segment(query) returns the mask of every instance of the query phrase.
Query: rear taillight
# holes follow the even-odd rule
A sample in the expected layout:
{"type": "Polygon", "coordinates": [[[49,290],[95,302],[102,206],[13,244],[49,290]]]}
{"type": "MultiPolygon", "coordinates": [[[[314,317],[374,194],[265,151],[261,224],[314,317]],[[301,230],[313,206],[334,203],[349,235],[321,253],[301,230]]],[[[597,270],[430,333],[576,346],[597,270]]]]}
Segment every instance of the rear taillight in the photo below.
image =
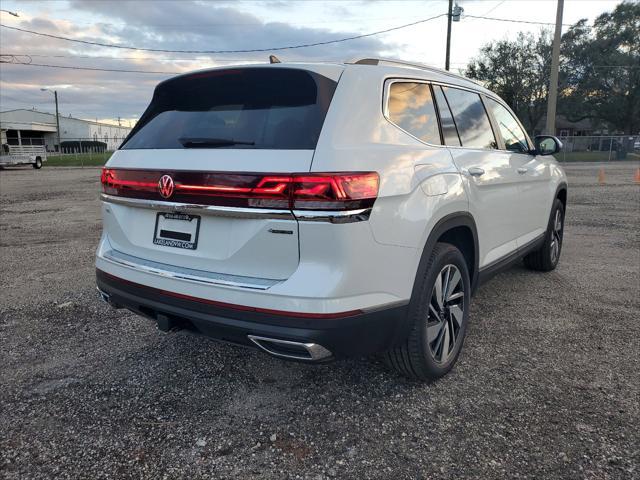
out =
{"type": "Polygon", "coordinates": [[[309,175],[296,175],[292,177],[291,195],[292,201],[292,208],[298,210],[314,209],[344,210],[368,207],[372,205],[377,196],[379,183],[378,173],[368,172],[370,173],[340,173],[309,175]]]}
{"type": "Polygon", "coordinates": [[[348,210],[371,207],[378,194],[379,180],[378,174],[374,172],[365,172],[305,174],[248,174],[185,172],[166,172],[103,168],[101,179],[104,193],[119,196],[199,204],[265,208],[283,208],[299,210],[348,210]],[[166,176],[171,177],[168,183],[166,176]]]}

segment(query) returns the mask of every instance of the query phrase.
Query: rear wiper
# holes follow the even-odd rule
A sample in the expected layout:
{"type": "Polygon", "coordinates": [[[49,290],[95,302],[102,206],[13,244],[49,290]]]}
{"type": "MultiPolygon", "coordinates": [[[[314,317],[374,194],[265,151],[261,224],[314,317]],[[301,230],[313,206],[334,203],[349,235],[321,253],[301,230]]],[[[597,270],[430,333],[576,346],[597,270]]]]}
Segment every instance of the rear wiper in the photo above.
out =
{"type": "Polygon", "coordinates": [[[200,148],[221,147],[237,145],[255,145],[255,142],[243,141],[230,139],[198,137],[193,138],[189,137],[185,138],[184,137],[177,140],[186,148],[200,148]]]}

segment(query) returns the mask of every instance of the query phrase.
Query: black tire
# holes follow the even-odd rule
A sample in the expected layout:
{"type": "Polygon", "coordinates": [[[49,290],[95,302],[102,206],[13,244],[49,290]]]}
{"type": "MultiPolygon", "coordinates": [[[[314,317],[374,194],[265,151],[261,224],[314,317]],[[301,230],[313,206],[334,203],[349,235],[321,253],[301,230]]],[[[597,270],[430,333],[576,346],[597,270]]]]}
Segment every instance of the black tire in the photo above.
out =
{"type": "Polygon", "coordinates": [[[42,168],[42,161],[41,157],[36,157],[35,161],[32,165],[34,169],[38,169],[42,168]]]}
{"type": "Polygon", "coordinates": [[[463,344],[467,326],[471,291],[468,268],[464,256],[455,246],[445,243],[437,243],[431,252],[424,274],[416,281],[421,283],[417,286],[417,298],[411,303],[409,311],[410,332],[400,345],[392,348],[385,353],[383,358],[386,364],[400,374],[411,379],[433,381],[443,376],[450,371],[457,359],[463,344]],[[451,312],[446,306],[439,313],[435,311],[438,307],[436,296],[436,280],[443,286],[444,272],[455,272],[450,276],[455,279],[456,268],[461,280],[452,287],[452,297],[458,295],[458,298],[451,302],[451,312]],[[438,337],[433,334],[440,327],[441,356],[438,360],[438,337]],[[445,356],[444,343],[452,338],[455,339],[445,356]],[[457,306],[463,311],[454,316],[453,310],[457,306]],[[450,337],[445,330],[455,333],[450,337]],[[457,325],[458,331],[454,332],[457,325]]]}
{"type": "Polygon", "coordinates": [[[531,270],[547,272],[555,269],[559,261],[562,249],[564,225],[564,207],[561,201],[557,198],[553,204],[543,245],[537,250],[524,257],[524,265],[531,270]],[[558,232],[557,225],[558,218],[560,222],[560,227],[558,232]],[[554,255],[554,242],[556,242],[557,248],[554,255]]]}

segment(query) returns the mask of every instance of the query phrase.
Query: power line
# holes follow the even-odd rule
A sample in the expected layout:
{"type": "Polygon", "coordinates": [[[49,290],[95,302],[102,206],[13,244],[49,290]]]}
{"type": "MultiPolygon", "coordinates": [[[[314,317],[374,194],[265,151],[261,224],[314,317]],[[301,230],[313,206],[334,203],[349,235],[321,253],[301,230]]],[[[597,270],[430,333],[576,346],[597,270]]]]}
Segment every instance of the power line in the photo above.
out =
{"type": "MultiPolygon", "coordinates": [[[[30,66],[47,68],[70,69],[68,70],[100,71],[105,72],[126,73],[152,74],[165,75],[177,75],[188,72],[153,71],[125,69],[113,69],[93,67],[68,66],[47,64],[0,61],[0,62],[9,65],[15,65],[30,66]]],[[[590,68],[622,68],[631,69],[640,68],[640,66],[632,65],[591,65],[590,68]]],[[[461,65],[461,62],[454,62],[452,63],[461,65]]]]}
{"type": "MultiPolygon", "coordinates": [[[[77,59],[94,59],[119,60],[153,61],[160,62],[185,62],[196,63],[201,60],[194,58],[186,58],[166,57],[162,56],[158,57],[150,56],[140,57],[118,56],[82,55],[67,55],[20,53],[0,53],[0,57],[12,57],[10,62],[5,63],[32,63],[32,57],[37,58],[54,58],[77,59]],[[26,61],[19,60],[20,57],[24,57],[26,61]]],[[[264,63],[265,59],[247,58],[216,58],[214,62],[241,62],[264,63]]],[[[293,58],[287,57],[286,62],[309,62],[310,58],[293,58]]],[[[336,63],[331,61],[312,60],[315,63],[336,63]]]]}
{"type": "MultiPolygon", "coordinates": [[[[507,1],[508,0],[502,0],[487,11],[482,14],[481,16],[485,16],[495,10],[507,1]]],[[[468,21],[478,20],[475,18],[474,18],[468,21]]],[[[465,15],[463,16],[467,17],[470,15],[465,15]]]]}
{"type": "Polygon", "coordinates": [[[32,66],[39,67],[54,68],[75,70],[96,71],[110,72],[127,73],[157,74],[170,75],[174,75],[184,73],[184,72],[151,71],[123,69],[113,69],[94,67],[87,67],[69,66],[45,64],[4,61],[2,60],[0,63],[11,65],[32,66]]]}
{"type": "Polygon", "coordinates": [[[505,0],[503,0],[501,1],[489,10],[482,15],[485,16],[487,15],[498,8],[499,7],[507,1],[505,0]]]}
{"type": "MultiPolygon", "coordinates": [[[[43,54],[16,54],[0,53],[0,56],[5,56],[22,57],[22,56],[38,58],[58,58],[81,59],[95,59],[118,60],[150,60],[161,61],[184,62],[197,62],[197,60],[192,58],[162,57],[155,57],[151,56],[145,57],[133,57],[89,55],[57,55],[51,54],[47,55],[43,54]]],[[[250,59],[246,58],[242,59],[230,58],[224,58],[220,59],[216,59],[216,62],[244,62],[255,61],[255,59],[250,59]]],[[[287,61],[299,61],[287,58],[287,61]]],[[[302,62],[305,59],[301,59],[302,62]]]]}
{"type": "MultiPolygon", "coordinates": [[[[0,53],[0,57],[11,57],[11,60],[4,63],[32,63],[32,58],[47,58],[80,59],[101,59],[117,61],[126,60],[166,62],[182,62],[197,63],[203,61],[196,58],[158,57],[150,56],[140,57],[118,56],[82,55],[67,55],[20,53],[0,53]],[[22,56],[26,61],[19,60],[22,56]]],[[[217,58],[213,60],[209,56],[209,59],[216,62],[248,63],[264,63],[265,59],[253,58],[217,58]]],[[[310,58],[293,58],[287,57],[286,62],[309,62],[310,58]]],[[[314,63],[336,63],[328,60],[313,60],[314,63]]],[[[460,64],[465,62],[456,62],[460,64]]]]}
{"type": "MultiPolygon", "coordinates": [[[[141,27],[181,27],[188,28],[237,27],[251,27],[286,23],[281,21],[255,21],[257,22],[219,23],[188,24],[182,23],[178,24],[150,23],[146,23],[141,27]]],[[[115,22],[95,21],[91,22],[62,19],[51,19],[58,21],[65,21],[75,24],[81,24],[94,26],[97,25],[105,25],[119,27],[130,27],[131,23],[121,22],[115,22]]],[[[376,17],[364,17],[358,16],[357,19],[359,22],[364,21],[383,21],[387,22],[390,20],[406,20],[414,18],[410,16],[376,17]]],[[[304,28],[311,25],[321,25],[352,22],[354,20],[340,20],[319,20],[311,22],[296,23],[296,26],[304,28]]]]}
{"type": "Polygon", "coordinates": [[[587,65],[584,67],[589,68],[627,68],[629,69],[640,68],[640,65],[587,65]]]}
{"type": "Polygon", "coordinates": [[[156,49],[88,41],[44,33],[0,24],[0,27],[12,30],[35,35],[89,45],[130,50],[154,52],[167,53],[209,54],[240,53],[268,52],[288,50],[313,47],[344,42],[378,35],[424,23],[448,15],[445,13],[406,24],[370,33],[364,34],[338,39],[312,43],[288,46],[253,49],[221,50],[184,50],[156,49]]]}
{"type": "MultiPolygon", "coordinates": [[[[522,20],[500,18],[465,14],[464,17],[466,18],[470,18],[487,20],[504,22],[529,24],[540,25],[555,26],[555,23],[551,22],[542,22],[522,20]]],[[[561,24],[564,26],[573,26],[570,24],[561,24]]]]}

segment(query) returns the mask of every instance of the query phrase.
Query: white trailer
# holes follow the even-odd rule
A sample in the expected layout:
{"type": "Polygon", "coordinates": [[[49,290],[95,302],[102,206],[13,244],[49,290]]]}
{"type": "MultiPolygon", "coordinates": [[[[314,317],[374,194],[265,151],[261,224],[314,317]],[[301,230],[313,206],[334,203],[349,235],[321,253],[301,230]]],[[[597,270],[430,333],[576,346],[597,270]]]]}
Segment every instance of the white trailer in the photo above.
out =
{"type": "Polygon", "coordinates": [[[0,167],[25,164],[31,164],[36,169],[40,169],[45,161],[47,160],[47,153],[45,147],[42,145],[15,145],[3,144],[0,153],[0,167]]]}

